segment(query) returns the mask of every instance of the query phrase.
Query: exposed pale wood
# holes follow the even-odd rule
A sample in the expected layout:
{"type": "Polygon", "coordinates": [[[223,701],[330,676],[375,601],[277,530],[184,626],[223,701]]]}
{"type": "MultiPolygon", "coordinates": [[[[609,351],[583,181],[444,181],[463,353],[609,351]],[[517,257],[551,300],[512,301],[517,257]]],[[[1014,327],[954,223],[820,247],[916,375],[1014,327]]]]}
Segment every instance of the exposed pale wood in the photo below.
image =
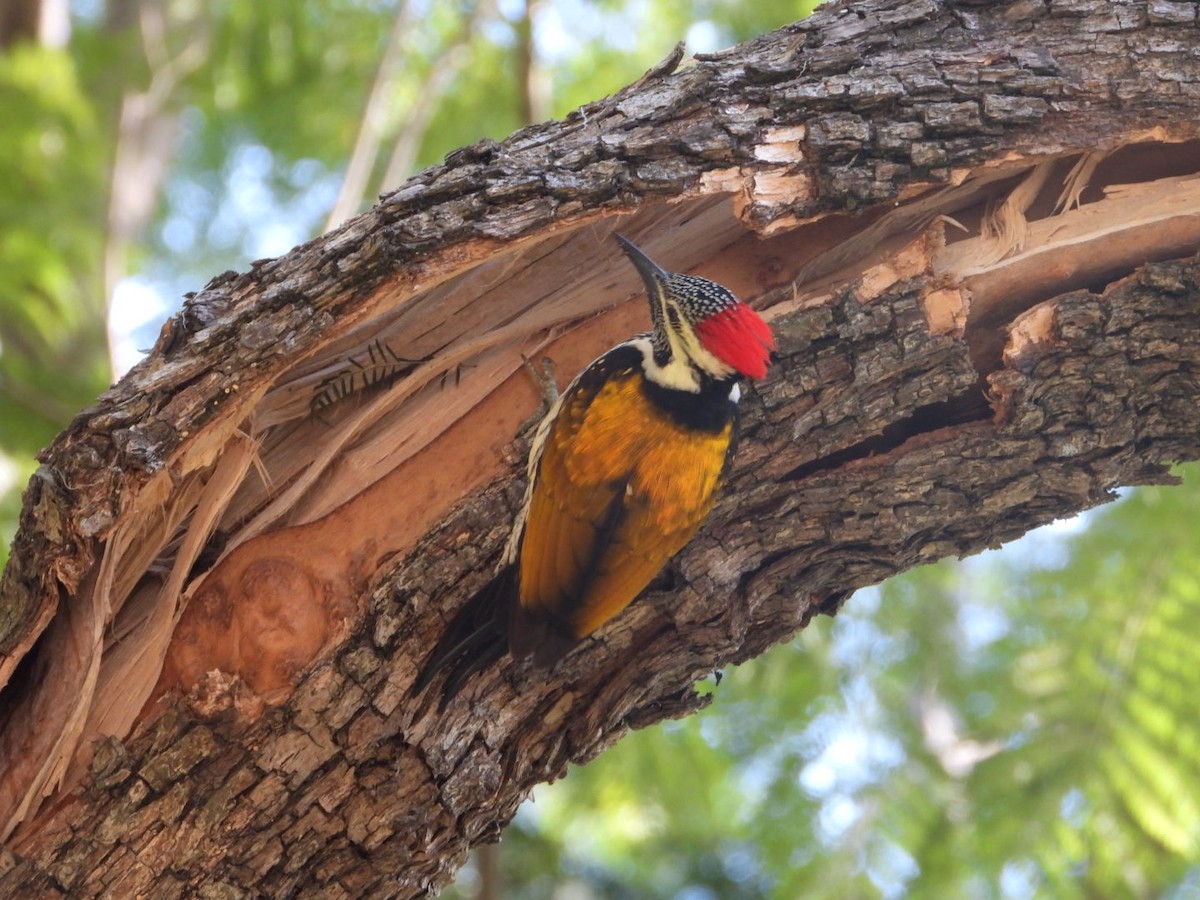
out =
{"type": "Polygon", "coordinates": [[[21,827],[9,844],[20,856],[0,890],[92,896],[120,891],[419,896],[446,881],[470,844],[492,839],[533,785],[601,752],[627,730],[700,707],[692,682],[715,667],[754,656],[863,586],[920,563],[997,544],[1049,519],[1105,501],[1114,485],[1168,480],[1162,463],[1200,454],[1197,180],[1200,169],[1200,71],[1193,4],[1057,4],[873,0],[825,7],[812,19],[673,72],[670,65],[565,119],[458,151],[338,230],[244,274],[226,273],[190,299],[147,360],[78,419],[43,456],[0,594],[0,673],[9,682],[0,736],[0,803],[21,827]],[[409,696],[418,667],[456,610],[490,575],[520,495],[524,438],[512,439],[538,406],[520,357],[551,355],[562,380],[647,321],[636,278],[608,237],[617,227],[667,266],[718,278],[762,310],[778,332],[781,355],[766,381],[746,394],[744,435],[728,492],[701,534],[643,599],[547,676],[506,660],[482,674],[441,714],[434,696],[409,696]],[[338,403],[313,403],[330,378],[350,386],[338,403]],[[148,664],[162,653],[164,667],[144,709],[148,664]],[[91,767],[35,811],[44,788],[91,767]],[[372,388],[364,371],[394,376],[394,384],[372,388]]]}

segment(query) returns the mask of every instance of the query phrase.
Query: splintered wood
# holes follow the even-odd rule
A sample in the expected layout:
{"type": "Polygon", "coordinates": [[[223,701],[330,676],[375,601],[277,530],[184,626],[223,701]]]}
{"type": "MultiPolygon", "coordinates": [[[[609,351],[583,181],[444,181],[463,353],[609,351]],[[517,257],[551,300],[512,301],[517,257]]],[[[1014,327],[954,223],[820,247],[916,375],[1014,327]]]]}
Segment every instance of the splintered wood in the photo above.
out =
{"type": "Polygon", "coordinates": [[[494,836],[532,787],[601,752],[627,730],[698,709],[697,677],[764,651],[862,587],[919,564],[1000,544],[1039,524],[1103,501],[1116,485],[1167,480],[1163,462],[1199,456],[1200,97],[1194,23],[1135,16],[1115,30],[1104,8],[1054,17],[1043,3],[945,4],[861,0],[827,5],[809,20],[671,72],[673,63],[561,120],[460,149],[330,235],[212,282],[190,299],[148,357],[44,452],[3,582],[0,645],[0,824],[20,857],[0,879],[0,895],[100,896],[117,884],[163,893],[424,896],[446,882],[471,843],[494,836]],[[740,449],[714,515],[661,582],[548,675],[506,659],[480,673],[448,709],[411,691],[420,663],[457,611],[491,577],[522,492],[528,433],[540,401],[523,359],[553,358],[560,384],[649,321],[640,281],[610,239],[617,229],[670,269],[701,274],[727,285],[771,321],[781,349],[765,381],[745,391],[740,449]]]}

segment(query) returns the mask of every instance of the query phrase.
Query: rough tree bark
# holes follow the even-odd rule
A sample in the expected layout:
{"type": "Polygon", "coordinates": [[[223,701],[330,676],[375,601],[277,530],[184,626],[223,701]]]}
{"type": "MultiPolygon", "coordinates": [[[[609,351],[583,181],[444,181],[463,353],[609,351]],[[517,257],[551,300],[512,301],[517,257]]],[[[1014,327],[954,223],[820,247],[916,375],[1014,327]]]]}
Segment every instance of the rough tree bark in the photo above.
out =
{"type": "Polygon", "coordinates": [[[1042,523],[1107,500],[1116,485],[1168,481],[1165,462],[1199,456],[1200,69],[1195,2],[872,0],[828,6],[808,20],[676,70],[676,56],[629,88],[556,121],[459,150],[338,230],[241,274],[225,273],[189,299],[146,360],[76,420],[42,456],[2,586],[0,808],[10,836],[4,895],[423,896],[448,880],[471,844],[494,839],[530,788],[603,751],[628,730],[699,709],[694,680],[787,638],[818,612],[834,613],[848,592],[920,563],[996,545],[1042,523]],[[537,403],[520,356],[551,355],[564,375],[646,322],[636,277],[607,236],[617,225],[667,266],[720,279],[765,312],[781,339],[779,363],[745,402],[745,432],[729,491],[704,531],[646,596],[547,677],[506,660],[481,675],[441,714],[434,698],[409,696],[415,671],[455,610],[490,575],[519,497],[524,438],[512,439],[537,403]]]}

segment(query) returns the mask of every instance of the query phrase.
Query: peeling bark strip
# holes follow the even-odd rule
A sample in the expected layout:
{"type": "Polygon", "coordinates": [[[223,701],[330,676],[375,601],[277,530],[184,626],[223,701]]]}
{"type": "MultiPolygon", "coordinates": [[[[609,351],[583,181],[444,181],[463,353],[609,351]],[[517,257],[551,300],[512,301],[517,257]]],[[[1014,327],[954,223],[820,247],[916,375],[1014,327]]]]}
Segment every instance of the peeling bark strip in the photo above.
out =
{"type": "Polygon", "coordinates": [[[1168,481],[1162,462],[1197,457],[1200,428],[1200,63],[1194,2],[871,0],[827,6],[810,19],[673,72],[673,64],[559,121],[459,150],[347,225],[280,258],[216,278],[167,326],[152,356],[78,418],[42,456],[0,592],[0,682],[6,683],[0,738],[0,809],[14,857],[0,884],[3,895],[423,896],[448,881],[470,844],[495,838],[530,788],[603,751],[627,730],[699,708],[692,683],[715,667],[754,656],[861,587],[920,563],[996,545],[1039,524],[1107,500],[1114,485],[1168,481]],[[767,381],[745,400],[745,433],[729,490],[706,528],[655,588],[546,679],[506,660],[474,680],[442,716],[434,698],[408,696],[416,670],[457,608],[490,574],[519,498],[522,442],[510,443],[536,402],[519,358],[550,354],[564,377],[646,323],[637,284],[606,236],[619,226],[662,263],[724,282],[771,318],[783,352],[767,381]]]}

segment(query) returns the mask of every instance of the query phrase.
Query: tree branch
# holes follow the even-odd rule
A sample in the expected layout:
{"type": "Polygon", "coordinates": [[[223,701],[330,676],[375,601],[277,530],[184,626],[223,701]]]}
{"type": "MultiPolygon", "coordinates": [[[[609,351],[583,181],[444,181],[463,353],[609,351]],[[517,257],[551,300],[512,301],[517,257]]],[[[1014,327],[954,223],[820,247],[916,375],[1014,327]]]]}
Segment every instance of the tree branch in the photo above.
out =
{"type": "Polygon", "coordinates": [[[861,587],[918,564],[995,545],[1049,520],[1106,501],[1115,485],[1169,481],[1164,462],[1198,457],[1200,322],[1199,60],[1190,53],[1195,6],[1162,1],[1059,10],[1055,5],[873,1],[825,6],[815,17],[675,72],[659,72],[566,118],[458,151],[343,227],[280,258],[214,279],[165,330],[154,352],[44,452],[0,591],[6,691],[0,799],[18,830],[0,890],[177,894],[200,887],[232,893],[423,896],[448,880],[471,844],[493,840],[531,788],[600,753],[628,730],[700,708],[692,683],[712,669],[757,655],[861,587]],[[490,575],[519,499],[524,438],[510,441],[537,403],[520,358],[547,352],[565,375],[645,324],[644,299],[607,237],[619,226],[662,263],[723,281],[770,317],[782,350],[768,380],[746,398],[742,443],[727,493],[703,531],[648,593],[548,676],[506,659],[477,677],[442,714],[434,697],[409,694],[417,669],[455,611],[490,575]]]}

